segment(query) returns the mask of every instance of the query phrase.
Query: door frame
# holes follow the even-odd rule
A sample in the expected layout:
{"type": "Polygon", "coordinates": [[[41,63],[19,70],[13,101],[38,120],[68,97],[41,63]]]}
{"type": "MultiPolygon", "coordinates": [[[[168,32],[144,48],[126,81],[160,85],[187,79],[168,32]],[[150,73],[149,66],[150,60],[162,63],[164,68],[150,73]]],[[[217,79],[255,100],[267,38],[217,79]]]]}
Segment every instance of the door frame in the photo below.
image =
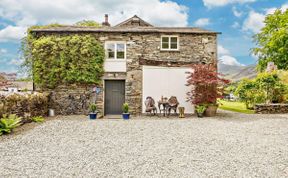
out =
{"type": "Polygon", "coordinates": [[[124,102],[126,102],[126,80],[124,79],[104,79],[103,82],[103,115],[105,116],[107,115],[106,112],[105,104],[106,100],[105,101],[106,97],[105,99],[106,93],[106,81],[124,81],[124,91],[125,95],[124,98],[124,102]]]}

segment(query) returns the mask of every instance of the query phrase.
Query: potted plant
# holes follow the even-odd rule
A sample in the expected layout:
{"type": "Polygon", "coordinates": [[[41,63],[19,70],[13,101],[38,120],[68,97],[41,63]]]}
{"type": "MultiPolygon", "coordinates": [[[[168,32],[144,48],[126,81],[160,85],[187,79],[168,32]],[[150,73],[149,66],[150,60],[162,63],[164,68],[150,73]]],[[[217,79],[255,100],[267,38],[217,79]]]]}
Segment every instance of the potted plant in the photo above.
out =
{"type": "Polygon", "coordinates": [[[218,98],[222,98],[224,90],[223,86],[229,83],[229,80],[224,79],[220,77],[222,75],[218,73],[217,72],[217,64],[212,63],[210,64],[195,64],[191,65],[191,68],[193,72],[188,72],[187,82],[186,86],[191,86],[191,91],[187,93],[188,95],[188,101],[197,106],[197,105],[201,105],[205,104],[207,106],[204,115],[209,117],[211,116],[215,116],[218,107],[217,100],[218,98]]]}
{"type": "Polygon", "coordinates": [[[206,109],[206,106],[204,105],[197,105],[195,108],[196,112],[198,117],[202,118],[204,113],[206,109]]]}
{"type": "Polygon", "coordinates": [[[130,115],[129,111],[129,107],[128,103],[124,103],[122,107],[123,112],[122,115],[123,119],[129,119],[130,115]]]}
{"type": "Polygon", "coordinates": [[[92,119],[96,119],[97,117],[97,110],[96,112],[97,108],[97,107],[95,103],[91,103],[93,104],[90,104],[89,108],[90,108],[89,118],[92,119]]]}

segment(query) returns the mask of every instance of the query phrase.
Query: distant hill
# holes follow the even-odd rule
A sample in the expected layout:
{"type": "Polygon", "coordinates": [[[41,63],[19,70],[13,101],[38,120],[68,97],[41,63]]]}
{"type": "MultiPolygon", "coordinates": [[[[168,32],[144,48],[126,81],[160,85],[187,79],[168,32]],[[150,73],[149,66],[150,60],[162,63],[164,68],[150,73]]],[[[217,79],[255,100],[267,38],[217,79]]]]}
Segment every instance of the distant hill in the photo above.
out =
{"type": "Polygon", "coordinates": [[[241,66],[229,65],[224,64],[220,63],[218,65],[218,72],[224,74],[224,77],[233,81],[234,82],[238,81],[244,78],[255,78],[257,74],[256,65],[241,66]]]}

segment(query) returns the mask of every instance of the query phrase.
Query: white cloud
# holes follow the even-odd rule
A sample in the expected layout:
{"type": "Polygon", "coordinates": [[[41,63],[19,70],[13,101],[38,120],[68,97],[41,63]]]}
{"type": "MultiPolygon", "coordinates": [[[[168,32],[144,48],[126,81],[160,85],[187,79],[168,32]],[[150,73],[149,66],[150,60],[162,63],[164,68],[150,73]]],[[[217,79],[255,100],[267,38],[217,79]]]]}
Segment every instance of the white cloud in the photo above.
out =
{"type": "Polygon", "coordinates": [[[1,0],[0,3],[0,16],[5,19],[13,21],[19,26],[31,25],[41,23],[41,24],[56,23],[71,24],[84,19],[91,20],[95,20],[99,22],[103,22],[105,13],[109,14],[109,20],[112,25],[120,22],[136,14],[151,23],[160,26],[187,26],[188,14],[187,15],[188,8],[171,1],[149,0],[130,0],[122,1],[112,0],[114,1],[100,0],[95,1],[87,0],[63,0],[59,1],[43,0],[1,0]]]}
{"type": "Polygon", "coordinates": [[[100,23],[104,21],[104,14],[109,14],[109,21],[111,25],[115,25],[131,17],[136,14],[151,24],[158,26],[188,26],[188,8],[175,2],[170,1],[150,0],[136,0],[138,1],[131,0],[121,1],[113,0],[113,2],[105,0],[99,0],[95,1],[87,0],[61,0],[57,1],[45,0],[0,0],[0,15],[3,19],[14,22],[16,26],[8,26],[4,29],[0,29],[0,42],[6,41],[17,40],[23,37],[23,32],[26,31],[26,27],[31,25],[55,23],[66,24],[73,24],[81,20],[94,20],[100,23]]]}
{"type": "Polygon", "coordinates": [[[239,17],[241,17],[243,13],[237,10],[235,6],[232,8],[232,11],[234,15],[234,16],[239,17]]]}
{"type": "Polygon", "coordinates": [[[254,2],[257,0],[203,0],[204,5],[209,8],[216,7],[225,6],[225,5],[238,3],[241,4],[254,2]]]}
{"type": "MultiPolygon", "coordinates": [[[[274,7],[272,8],[266,9],[266,14],[272,14],[278,9],[274,7]]],[[[283,4],[279,9],[283,11],[286,11],[284,10],[288,9],[288,4],[283,4]]]]}
{"type": "Polygon", "coordinates": [[[222,46],[223,45],[218,45],[218,56],[220,56],[219,58],[219,62],[226,65],[239,66],[245,66],[239,62],[235,57],[232,57],[230,51],[222,46]]]}
{"type": "Polygon", "coordinates": [[[195,22],[196,27],[197,26],[202,27],[206,26],[210,24],[210,19],[208,18],[201,18],[199,19],[195,22]]]}
{"type": "Polygon", "coordinates": [[[10,25],[6,27],[5,28],[0,30],[0,42],[13,41],[18,40],[24,37],[25,35],[26,29],[28,28],[19,26],[12,26],[10,25]]]}
{"type": "Polygon", "coordinates": [[[217,49],[218,47],[218,55],[220,56],[225,55],[229,55],[230,53],[230,51],[222,46],[223,45],[218,45],[217,49]]]}
{"type": "Polygon", "coordinates": [[[258,13],[253,11],[250,11],[250,12],[247,19],[244,21],[243,26],[243,30],[246,31],[250,31],[254,33],[258,33],[264,26],[265,14],[258,13]]]}
{"type": "Polygon", "coordinates": [[[220,57],[220,61],[222,64],[236,66],[245,66],[239,62],[238,61],[237,59],[233,57],[228,55],[225,55],[220,57]]]}
{"type": "MultiPolygon", "coordinates": [[[[267,9],[266,8],[265,12],[261,13],[253,11],[254,10],[250,11],[248,16],[244,21],[242,29],[245,31],[249,31],[255,33],[256,33],[260,32],[261,28],[263,28],[265,26],[264,22],[266,15],[271,14],[273,14],[277,8],[273,8],[275,7],[267,9]]],[[[288,4],[284,4],[278,9],[282,9],[280,10],[285,11],[287,8],[288,10],[288,4]]]]}

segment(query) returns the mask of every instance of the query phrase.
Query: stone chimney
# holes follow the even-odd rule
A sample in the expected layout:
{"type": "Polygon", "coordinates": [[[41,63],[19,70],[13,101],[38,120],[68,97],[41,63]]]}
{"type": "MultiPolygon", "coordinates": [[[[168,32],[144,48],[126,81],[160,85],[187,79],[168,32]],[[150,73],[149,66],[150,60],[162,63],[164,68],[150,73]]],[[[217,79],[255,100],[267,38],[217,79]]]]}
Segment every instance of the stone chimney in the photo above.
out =
{"type": "Polygon", "coordinates": [[[102,24],[102,26],[106,26],[110,27],[110,24],[108,20],[108,14],[105,14],[105,20],[102,24]]]}

